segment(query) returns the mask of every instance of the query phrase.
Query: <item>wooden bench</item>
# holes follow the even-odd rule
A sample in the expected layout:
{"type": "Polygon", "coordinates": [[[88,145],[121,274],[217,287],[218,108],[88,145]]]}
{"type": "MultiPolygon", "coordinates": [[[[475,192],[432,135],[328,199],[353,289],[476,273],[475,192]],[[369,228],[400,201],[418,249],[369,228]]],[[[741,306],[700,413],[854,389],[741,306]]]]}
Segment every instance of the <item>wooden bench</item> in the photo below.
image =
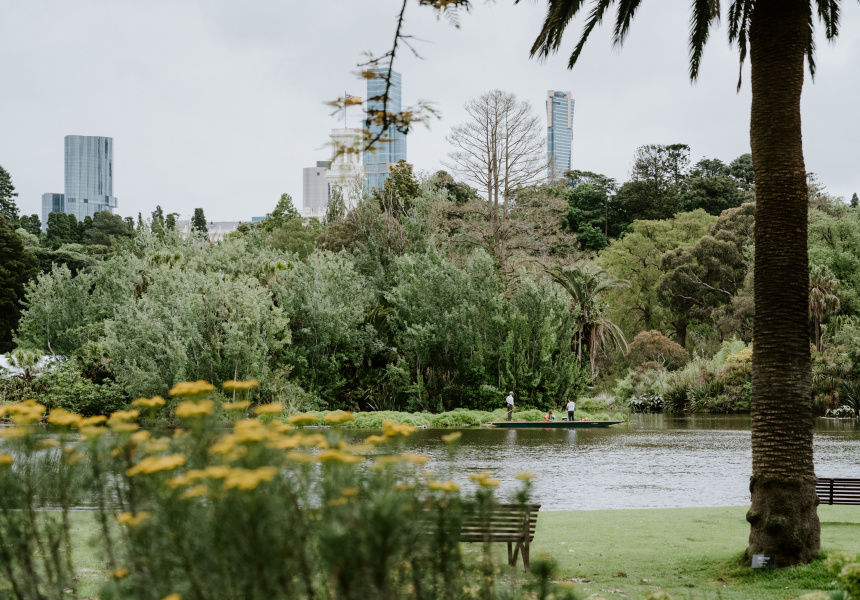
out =
{"type": "Polygon", "coordinates": [[[494,504],[488,515],[469,514],[465,515],[459,534],[460,542],[507,542],[508,554],[508,565],[516,566],[518,555],[521,551],[524,567],[526,572],[530,571],[529,554],[529,544],[533,540],[540,504],[494,504]]]}
{"type": "Polygon", "coordinates": [[[819,478],[816,486],[816,490],[821,504],[838,505],[860,505],[860,479],[844,478],[819,478]]]}

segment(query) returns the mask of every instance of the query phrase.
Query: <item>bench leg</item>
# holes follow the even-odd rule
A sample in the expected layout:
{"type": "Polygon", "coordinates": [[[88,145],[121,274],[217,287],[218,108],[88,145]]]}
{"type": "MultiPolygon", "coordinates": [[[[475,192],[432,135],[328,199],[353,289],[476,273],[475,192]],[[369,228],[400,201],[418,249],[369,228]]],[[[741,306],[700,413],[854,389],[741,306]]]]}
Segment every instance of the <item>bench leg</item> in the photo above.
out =
{"type": "Polygon", "coordinates": [[[515,564],[513,556],[512,542],[508,541],[510,542],[507,542],[507,546],[508,562],[509,566],[514,566],[515,564]]]}
{"type": "Polygon", "coordinates": [[[529,543],[527,539],[522,548],[522,552],[524,568],[525,572],[530,572],[529,549],[529,543]]]}
{"type": "MultiPolygon", "coordinates": [[[[509,563],[510,566],[515,567],[516,565],[521,545],[521,543],[517,542],[514,548],[513,556],[509,563]]],[[[512,542],[508,542],[509,546],[512,542]]]]}

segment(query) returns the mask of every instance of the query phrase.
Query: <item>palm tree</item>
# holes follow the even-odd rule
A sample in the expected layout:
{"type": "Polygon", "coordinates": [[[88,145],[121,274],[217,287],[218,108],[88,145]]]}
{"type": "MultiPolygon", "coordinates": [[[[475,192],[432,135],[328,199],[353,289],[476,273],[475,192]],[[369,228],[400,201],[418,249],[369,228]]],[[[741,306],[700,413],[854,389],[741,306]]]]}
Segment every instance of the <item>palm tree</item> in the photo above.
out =
{"type": "Polygon", "coordinates": [[[592,379],[594,376],[597,351],[608,341],[626,349],[627,343],[619,327],[605,315],[605,311],[599,300],[600,293],[608,289],[626,285],[626,281],[615,279],[599,266],[575,265],[566,268],[556,267],[546,270],[550,277],[564,289],[571,297],[571,311],[578,307],[577,326],[577,350],[578,360],[582,358],[583,341],[589,354],[592,379]]]}
{"type": "MultiPolygon", "coordinates": [[[[807,188],[801,136],[800,100],[804,77],[804,59],[814,76],[813,5],[830,41],[837,36],[841,0],[732,0],[727,16],[729,40],[738,47],[741,65],[750,51],[752,100],[750,135],[756,190],[754,354],[752,373],[752,450],[751,507],[747,515],[751,528],[746,557],[748,562],[754,554],[773,555],[776,567],[810,562],[821,547],[813,460],[811,366],[808,321],[807,188]]],[[[545,57],[559,49],[567,25],[590,4],[585,27],[568,63],[573,68],[590,33],[616,4],[614,44],[621,45],[642,0],[547,0],[548,10],[544,24],[530,52],[545,57]]],[[[691,0],[690,45],[690,79],[697,78],[704,46],[720,15],[720,0],[691,0]]]]}
{"type": "Polygon", "coordinates": [[[811,265],[809,271],[810,276],[809,291],[809,312],[812,316],[816,350],[822,352],[821,325],[824,317],[840,310],[841,304],[839,290],[840,281],[825,265],[811,265]]]}

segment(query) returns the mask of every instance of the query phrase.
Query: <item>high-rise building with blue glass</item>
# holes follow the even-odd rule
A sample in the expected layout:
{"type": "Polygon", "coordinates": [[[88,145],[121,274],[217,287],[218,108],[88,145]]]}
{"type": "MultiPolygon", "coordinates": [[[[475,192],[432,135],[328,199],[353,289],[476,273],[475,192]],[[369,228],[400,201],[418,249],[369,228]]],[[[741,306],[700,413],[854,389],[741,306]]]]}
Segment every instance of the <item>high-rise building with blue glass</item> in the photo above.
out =
{"type": "Polygon", "coordinates": [[[117,200],[113,195],[113,141],[111,137],[93,136],[80,136],[72,135],[65,137],[65,212],[76,215],[78,221],[83,221],[86,216],[92,217],[95,213],[106,210],[112,213],[117,204],[117,200]]]}
{"type": "Polygon", "coordinates": [[[565,172],[571,169],[572,122],[574,110],[574,101],[571,97],[571,92],[548,90],[546,104],[548,126],[547,130],[548,158],[549,162],[548,171],[548,181],[551,183],[563,177],[565,172]]]}
{"type": "MultiPolygon", "coordinates": [[[[367,128],[372,136],[376,136],[382,132],[382,136],[372,149],[364,152],[363,161],[366,178],[365,186],[367,190],[375,188],[382,189],[385,180],[389,174],[390,165],[396,163],[400,160],[407,160],[407,149],[406,134],[398,131],[396,127],[390,126],[383,133],[381,124],[376,124],[372,122],[375,111],[383,111],[383,105],[382,98],[385,94],[386,84],[384,77],[386,70],[374,70],[378,76],[367,80],[367,100],[366,109],[368,113],[368,119],[367,128]]],[[[391,71],[391,86],[389,90],[388,101],[385,109],[388,114],[396,114],[400,112],[402,107],[402,79],[399,73],[391,71]]]]}

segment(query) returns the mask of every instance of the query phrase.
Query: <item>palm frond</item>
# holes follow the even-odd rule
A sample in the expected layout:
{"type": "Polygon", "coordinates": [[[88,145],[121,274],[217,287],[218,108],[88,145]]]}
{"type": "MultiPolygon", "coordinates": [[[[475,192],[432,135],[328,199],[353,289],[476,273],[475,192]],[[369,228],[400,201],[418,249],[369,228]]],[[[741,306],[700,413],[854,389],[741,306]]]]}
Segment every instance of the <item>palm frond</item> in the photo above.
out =
{"type": "Polygon", "coordinates": [[[808,34],[806,48],[806,56],[810,75],[814,80],[816,66],[814,56],[815,47],[814,34],[814,23],[812,11],[810,9],[808,17],[808,34]]]}
{"type": "Polygon", "coordinates": [[[825,25],[825,32],[827,40],[834,40],[838,35],[838,30],[840,15],[840,7],[839,0],[816,0],[817,10],[819,18],[825,25]]]}
{"type": "Polygon", "coordinates": [[[739,92],[742,82],[742,70],[748,50],[748,38],[751,13],[754,4],[754,0],[733,0],[729,10],[729,39],[730,43],[736,43],[739,53],[739,75],[737,89],[739,92]]]}
{"type": "Polygon", "coordinates": [[[621,46],[628,31],[636,10],[641,3],[641,0],[619,0],[616,24],[613,37],[613,45],[617,46],[621,46]]]}
{"type": "Polygon", "coordinates": [[[546,18],[539,34],[531,49],[530,55],[533,57],[537,55],[544,58],[557,51],[559,47],[567,26],[575,15],[582,9],[585,0],[549,0],[546,18]]]}
{"type": "Polygon", "coordinates": [[[572,69],[579,57],[589,36],[595,27],[602,22],[603,17],[606,11],[612,4],[615,0],[595,0],[595,4],[590,13],[582,34],[580,39],[569,59],[568,68],[572,69]]]}
{"type": "Polygon", "coordinates": [[[715,21],[719,21],[720,11],[719,0],[693,0],[693,11],[690,24],[690,76],[691,80],[697,79],[705,44],[708,40],[711,26],[715,21]]]}

